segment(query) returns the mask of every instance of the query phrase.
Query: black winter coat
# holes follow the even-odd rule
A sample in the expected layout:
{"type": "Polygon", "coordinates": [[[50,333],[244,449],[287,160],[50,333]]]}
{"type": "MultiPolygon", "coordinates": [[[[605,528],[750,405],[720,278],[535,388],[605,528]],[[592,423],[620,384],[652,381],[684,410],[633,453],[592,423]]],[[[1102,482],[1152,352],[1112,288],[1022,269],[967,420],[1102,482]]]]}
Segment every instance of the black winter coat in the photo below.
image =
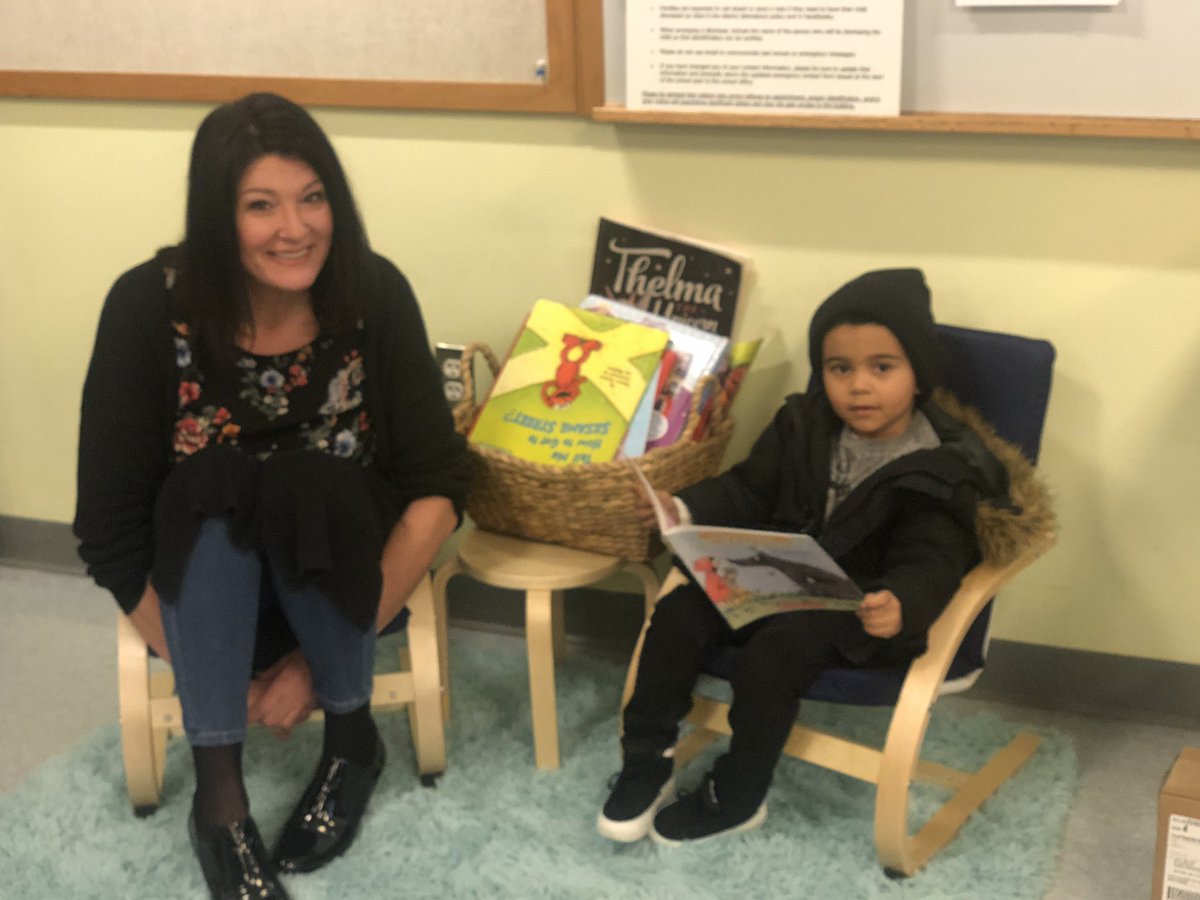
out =
{"type": "Polygon", "coordinates": [[[860,664],[906,662],[924,652],[928,629],[952,597],[965,573],[981,559],[975,527],[976,509],[981,500],[1007,505],[1008,474],[973,429],[929,401],[920,406],[943,443],[939,447],[911,452],[876,471],[848,494],[825,520],[833,441],[842,425],[822,391],[791,395],[753,446],[747,458],[724,473],[679,492],[696,523],[810,533],[864,591],[892,590],[902,606],[902,631],[887,641],[866,635],[839,649],[852,661],[860,664]]]}
{"type": "Polygon", "coordinates": [[[405,277],[385,258],[375,255],[373,292],[366,298],[364,326],[364,397],[376,444],[372,466],[322,466],[320,478],[307,475],[313,461],[281,453],[263,465],[235,451],[214,454],[206,450],[177,465],[171,449],[180,380],[173,337],[171,282],[161,257],[132,268],[116,281],[104,304],[82,398],[75,531],[89,573],[128,613],[137,607],[152,569],[155,583],[178,581],[201,516],[231,513],[237,533],[264,546],[281,548],[286,578],[313,581],[327,589],[351,619],[366,629],[373,623],[383,539],[407,506],[422,496],[446,496],[461,514],[469,479],[464,440],[454,430],[417,302],[405,277]],[[289,489],[264,492],[271,482],[287,482],[289,489]],[[167,480],[174,471],[187,468],[187,478],[167,480]],[[266,492],[274,495],[269,509],[258,502],[266,492]]]}

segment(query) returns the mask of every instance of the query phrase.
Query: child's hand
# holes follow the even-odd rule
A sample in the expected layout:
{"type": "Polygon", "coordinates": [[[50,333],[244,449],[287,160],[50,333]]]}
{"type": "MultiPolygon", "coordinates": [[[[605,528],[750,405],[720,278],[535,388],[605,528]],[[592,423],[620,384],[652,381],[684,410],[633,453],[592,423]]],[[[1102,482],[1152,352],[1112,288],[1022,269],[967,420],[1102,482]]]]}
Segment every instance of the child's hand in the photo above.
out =
{"type": "Polygon", "coordinates": [[[889,590],[883,590],[866,594],[855,612],[866,632],[874,637],[883,638],[890,638],[898,634],[902,626],[902,612],[900,603],[896,595],[889,590]]]}
{"type": "MultiPolygon", "coordinates": [[[[634,502],[636,516],[640,524],[648,528],[657,529],[658,525],[653,507],[642,489],[634,488],[636,494],[634,502]]],[[[656,489],[655,494],[666,515],[668,526],[679,525],[679,521],[675,504],[670,494],[664,490],[656,489]]]]}

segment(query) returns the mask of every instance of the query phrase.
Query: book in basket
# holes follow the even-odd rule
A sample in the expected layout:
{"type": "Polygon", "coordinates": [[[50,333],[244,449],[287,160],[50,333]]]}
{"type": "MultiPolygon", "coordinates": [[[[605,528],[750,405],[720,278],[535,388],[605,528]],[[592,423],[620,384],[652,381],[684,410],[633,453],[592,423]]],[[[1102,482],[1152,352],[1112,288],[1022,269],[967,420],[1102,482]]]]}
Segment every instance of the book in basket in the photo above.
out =
{"type": "Polygon", "coordinates": [[[699,385],[706,376],[714,376],[728,365],[730,339],[634,307],[595,295],[589,295],[580,304],[581,308],[627,321],[635,322],[665,331],[669,337],[664,363],[670,358],[672,371],[664,373],[654,402],[647,444],[648,448],[670,445],[681,437],[693,407],[714,398],[698,396],[699,385]]]}
{"type": "Polygon", "coordinates": [[[739,293],[742,289],[746,261],[729,251],[682,236],[648,230],[601,218],[598,227],[589,293],[630,304],[640,309],[726,337],[732,336],[739,293]]]}
{"type": "Polygon", "coordinates": [[[666,332],[545,300],[538,300],[529,314],[470,432],[470,442],[531,462],[561,466],[612,461],[620,449],[630,422],[652,382],[668,339],[666,332]]]}
{"type": "Polygon", "coordinates": [[[694,524],[671,525],[648,480],[639,469],[637,473],[655,511],[664,543],[687,569],[731,627],[736,630],[757,619],[778,613],[802,610],[855,611],[864,594],[811,535],[694,524]]]}

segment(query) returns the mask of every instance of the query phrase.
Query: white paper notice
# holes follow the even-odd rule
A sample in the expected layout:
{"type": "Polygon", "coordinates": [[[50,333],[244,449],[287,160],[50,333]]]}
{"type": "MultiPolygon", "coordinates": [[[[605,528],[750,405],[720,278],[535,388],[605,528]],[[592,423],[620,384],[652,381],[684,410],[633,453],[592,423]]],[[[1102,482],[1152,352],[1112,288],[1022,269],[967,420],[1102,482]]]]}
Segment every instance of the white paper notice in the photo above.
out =
{"type": "Polygon", "coordinates": [[[1164,863],[1164,874],[1161,900],[1188,900],[1200,896],[1200,819],[1173,813],[1169,818],[1164,863]]]}
{"type": "Polygon", "coordinates": [[[631,109],[891,116],[899,114],[904,0],[862,0],[852,3],[812,3],[793,0],[760,0],[751,4],[673,3],[657,0],[628,0],[626,8],[627,107],[631,109]]]}

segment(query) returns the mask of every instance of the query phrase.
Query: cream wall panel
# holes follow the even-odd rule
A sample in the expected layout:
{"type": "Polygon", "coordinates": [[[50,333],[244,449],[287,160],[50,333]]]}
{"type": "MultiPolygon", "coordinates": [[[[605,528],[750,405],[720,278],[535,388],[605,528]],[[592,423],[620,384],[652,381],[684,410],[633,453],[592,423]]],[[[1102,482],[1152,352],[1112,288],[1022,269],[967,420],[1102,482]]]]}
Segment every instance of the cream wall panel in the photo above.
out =
{"type": "MultiPolygon", "coordinates": [[[[1177,589],[1200,580],[1194,519],[1200,500],[1200,425],[1194,403],[1200,373],[1200,147],[1184,143],[994,137],[828,134],[598,125],[577,120],[527,116],[321,111],[354,183],[373,242],[411,276],[434,340],[484,340],[503,350],[529,304],[540,296],[572,302],[586,290],[595,220],[601,213],[696,235],[745,251],[756,270],[739,325],[741,335],[769,337],[739,403],[734,455],[742,453],[787,390],[799,389],[808,377],[804,334],[812,309],[832,288],[869,267],[916,264],[926,269],[941,320],[1050,338],[1060,357],[1041,468],[1057,492],[1064,528],[1059,546],[1007,591],[996,618],[997,637],[1082,649],[1199,663],[1200,607],[1177,589]]],[[[0,101],[0,247],[0,415],[0,514],[68,522],[72,513],[76,414],[80,384],[102,295],[115,276],[180,234],[186,150],[203,110],[192,106],[0,101]]]]}

